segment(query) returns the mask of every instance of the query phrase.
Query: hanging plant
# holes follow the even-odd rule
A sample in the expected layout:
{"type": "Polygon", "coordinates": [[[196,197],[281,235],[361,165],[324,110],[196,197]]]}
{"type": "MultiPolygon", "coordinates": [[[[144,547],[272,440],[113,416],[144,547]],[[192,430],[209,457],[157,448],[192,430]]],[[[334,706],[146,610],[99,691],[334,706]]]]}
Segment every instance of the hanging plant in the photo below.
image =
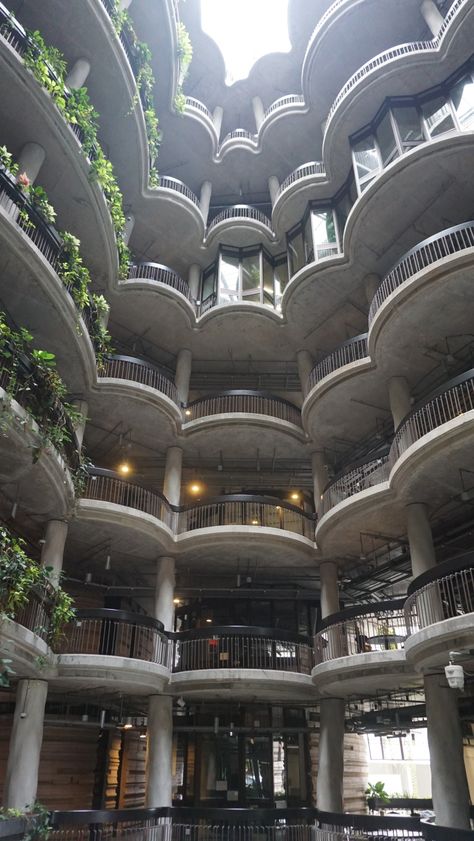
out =
{"type": "Polygon", "coordinates": [[[174,100],[174,105],[175,109],[178,113],[183,114],[186,106],[186,97],[183,91],[183,84],[188,74],[193,55],[193,49],[189,34],[184,24],[180,20],[177,24],[177,56],[179,64],[179,70],[178,85],[174,100]]]}

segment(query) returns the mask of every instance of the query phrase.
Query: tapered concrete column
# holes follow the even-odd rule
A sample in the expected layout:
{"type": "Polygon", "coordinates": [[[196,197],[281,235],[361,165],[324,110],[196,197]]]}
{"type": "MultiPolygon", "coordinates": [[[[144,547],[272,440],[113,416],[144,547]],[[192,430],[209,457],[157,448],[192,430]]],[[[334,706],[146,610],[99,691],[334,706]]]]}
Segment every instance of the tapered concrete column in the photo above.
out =
{"type": "Polygon", "coordinates": [[[328,478],[327,467],[325,461],[325,456],[322,451],[312,452],[312,465],[315,506],[317,513],[320,514],[322,506],[322,494],[328,482],[328,478]]]}
{"type": "Polygon", "coordinates": [[[84,400],[75,400],[73,403],[74,407],[82,416],[82,420],[79,421],[75,427],[75,431],[78,447],[81,451],[85,429],[87,421],[88,403],[84,400]]]}
{"type": "Polygon", "coordinates": [[[320,566],[321,602],[321,617],[323,619],[339,611],[340,607],[339,598],[338,575],[337,563],[333,562],[323,562],[320,566]]]}
{"type": "Polygon", "coordinates": [[[192,264],[189,269],[188,280],[189,287],[191,295],[195,300],[199,300],[200,296],[201,268],[198,264],[192,264]]]}
{"type": "Polygon", "coordinates": [[[179,401],[183,403],[187,402],[189,394],[189,386],[191,374],[192,362],[192,352],[187,349],[182,349],[178,352],[177,359],[175,377],[175,384],[177,389],[179,401]]]}
{"type": "Polygon", "coordinates": [[[420,7],[421,13],[433,36],[435,38],[438,34],[444,21],[443,17],[433,0],[423,0],[420,7]]]}
{"type": "Polygon", "coordinates": [[[411,410],[411,398],[409,385],[405,377],[392,377],[389,381],[389,396],[390,406],[393,418],[394,428],[396,430],[403,419],[411,410]]]}
{"type": "Polygon", "coordinates": [[[66,77],[66,85],[71,89],[79,89],[83,86],[90,72],[91,66],[89,60],[82,58],[78,58],[66,77]]]}
{"type": "Polygon", "coordinates": [[[343,782],[344,760],[344,729],[345,703],[344,699],[329,698],[320,701],[320,728],[317,783],[317,808],[324,811],[343,813],[343,782]]]}
{"type": "Polygon", "coordinates": [[[47,681],[23,679],[19,681],[16,694],[16,701],[14,717],[10,740],[3,800],[5,807],[18,809],[24,811],[35,803],[36,797],[40,756],[43,734],[44,713],[48,687],[47,681]]]}
{"type": "Polygon", "coordinates": [[[221,130],[223,118],[223,108],[220,106],[215,106],[212,116],[214,125],[218,140],[220,137],[221,130]]]}
{"type": "Polygon", "coordinates": [[[212,191],[212,183],[209,181],[204,181],[201,187],[200,198],[199,206],[204,220],[204,224],[207,225],[207,221],[209,212],[210,203],[212,191]]]}
{"type": "Polygon", "coordinates": [[[169,557],[163,557],[158,559],[157,563],[155,596],[154,611],[154,617],[163,623],[166,631],[173,630],[174,622],[174,604],[175,574],[175,562],[173,558],[169,557]]]}
{"type": "Polygon", "coordinates": [[[252,99],[252,104],[256,126],[257,133],[258,132],[264,120],[265,112],[262,100],[259,96],[254,96],[252,99]]]}
{"type": "Polygon", "coordinates": [[[278,179],[276,176],[271,175],[268,180],[268,184],[272,205],[272,207],[275,203],[279,192],[280,186],[278,179]]]}
{"type": "Polygon", "coordinates": [[[128,245],[132,233],[134,228],[135,222],[135,216],[131,213],[127,215],[123,235],[123,239],[126,245],[128,245]]]}
{"type": "Polygon", "coordinates": [[[444,673],[424,676],[428,739],[430,754],[433,805],[438,825],[463,829],[470,829],[469,810],[470,799],[463,754],[463,742],[458,707],[459,692],[448,688],[444,673]]]}
{"type": "Polygon", "coordinates": [[[172,741],[173,737],[172,722],[172,699],[168,696],[156,696],[149,697],[148,716],[148,734],[146,800],[146,807],[160,807],[171,806],[172,788],[172,741]]]}
{"type": "Polygon", "coordinates": [[[45,534],[45,542],[43,543],[41,555],[41,562],[44,567],[53,567],[52,578],[57,580],[62,570],[65,543],[67,538],[68,530],[68,523],[62,520],[50,520],[47,524],[45,534]]]}
{"type": "Polygon", "coordinates": [[[364,279],[364,289],[368,305],[370,305],[380,284],[381,280],[378,274],[372,273],[367,275],[364,279]]]}
{"type": "Polygon", "coordinates": [[[427,571],[436,565],[436,557],[431,528],[429,521],[427,505],[423,503],[412,503],[406,507],[407,517],[407,532],[410,550],[413,577],[417,577],[427,571]]]}
{"type": "Polygon", "coordinates": [[[45,158],[46,153],[42,146],[34,142],[27,142],[22,148],[18,160],[18,173],[26,173],[29,179],[30,183],[34,183],[38,175],[45,158]]]}
{"type": "Polygon", "coordinates": [[[179,505],[180,501],[181,482],[182,470],[182,462],[183,452],[181,448],[174,446],[167,449],[166,454],[165,474],[164,479],[163,494],[172,505],[179,505]]]}
{"type": "Polygon", "coordinates": [[[297,359],[298,372],[303,396],[305,397],[308,391],[308,382],[310,374],[314,366],[314,361],[309,351],[305,350],[299,350],[296,355],[297,359]]]}

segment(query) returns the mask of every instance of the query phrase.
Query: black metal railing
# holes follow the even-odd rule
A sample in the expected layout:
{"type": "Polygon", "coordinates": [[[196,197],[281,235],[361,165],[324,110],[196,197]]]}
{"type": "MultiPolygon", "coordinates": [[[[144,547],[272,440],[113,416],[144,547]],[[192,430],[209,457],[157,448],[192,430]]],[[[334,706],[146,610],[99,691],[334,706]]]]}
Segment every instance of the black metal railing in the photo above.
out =
{"type": "Polygon", "coordinates": [[[188,283],[176,272],[163,265],[152,262],[144,262],[137,264],[131,264],[129,267],[128,280],[138,279],[143,280],[150,280],[161,283],[171,287],[182,294],[189,300],[193,301],[190,291],[188,283]]]}
{"type": "Polygon", "coordinates": [[[83,493],[83,498],[98,500],[131,508],[146,513],[165,524],[168,528],[173,528],[174,520],[174,513],[173,508],[162,494],[143,488],[139,485],[118,477],[114,471],[97,468],[90,468],[86,486],[83,493]]]}
{"type": "Polygon", "coordinates": [[[312,646],[309,638],[276,629],[245,626],[209,626],[209,628],[195,629],[170,635],[173,641],[173,672],[215,669],[260,669],[303,674],[310,674],[312,666],[312,646]]]}
{"type": "Polygon", "coordinates": [[[178,400],[176,385],[158,369],[150,363],[139,358],[120,355],[114,355],[107,358],[104,364],[104,368],[101,372],[101,377],[126,380],[148,386],[164,394],[176,404],[178,400]]]}
{"type": "Polygon", "coordinates": [[[414,580],[408,588],[408,597],[405,604],[405,612],[407,627],[410,634],[444,620],[456,617],[474,613],[474,566],[472,562],[461,559],[450,561],[439,564],[414,580]]]}
{"type": "Polygon", "coordinates": [[[61,237],[54,227],[46,222],[30,201],[27,196],[16,183],[14,178],[4,169],[0,168],[0,206],[4,211],[23,231],[38,249],[50,265],[56,272],[59,262],[63,245],[61,237]]]}
{"type": "Polygon", "coordinates": [[[163,624],[151,617],[120,610],[107,609],[76,610],[74,619],[65,627],[57,651],[62,654],[88,654],[114,656],[136,659],[161,665],[168,668],[170,664],[170,645],[167,637],[163,632],[163,624]]]}
{"type": "Polygon", "coordinates": [[[322,496],[322,513],[324,514],[346,499],[362,491],[386,481],[389,474],[388,463],[389,455],[385,453],[366,461],[359,463],[344,471],[332,481],[325,489],[322,496]]]}
{"type": "Polygon", "coordinates": [[[315,517],[304,512],[299,508],[272,497],[258,496],[247,494],[239,494],[216,497],[201,503],[184,507],[179,514],[178,529],[179,533],[206,528],[212,528],[222,526],[249,526],[284,530],[298,534],[310,539],[314,540],[315,517]]]}
{"type": "Polygon", "coordinates": [[[308,379],[307,388],[308,392],[318,384],[324,378],[343,366],[368,357],[367,332],[354,337],[348,340],[342,344],[316,364],[312,370],[308,379]]]}
{"type": "Polygon", "coordinates": [[[210,394],[188,403],[184,405],[185,420],[189,421],[217,414],[236,413],[244,413],[266,415],[301,427],[301,412],[295,405],[288,401],[263,391],[253,390],[227,390],[216,394],[210,394]]]}
{"type": "Polygon", "coordinates": [[[48,640],[51,622],[53,587],[49,588],[35,587],[28,593],[28,601],[16,611],[14,618],[15,622],[31,631],[45,641],[48,640]]]}
{"type": "Polygon", "coordinates": [[[315,664],[319,664],[346,656],[403,649],[408,632],[404,611],[404,599],[399,599],[351,607],[330,616],[321,622],[321,627],[314,639],[315,664]]]}

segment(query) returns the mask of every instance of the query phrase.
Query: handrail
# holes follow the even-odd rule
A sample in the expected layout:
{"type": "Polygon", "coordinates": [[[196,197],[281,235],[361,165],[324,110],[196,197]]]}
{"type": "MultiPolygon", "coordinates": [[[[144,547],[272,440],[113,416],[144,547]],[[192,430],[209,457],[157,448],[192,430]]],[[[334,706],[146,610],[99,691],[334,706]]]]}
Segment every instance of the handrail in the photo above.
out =
{"type": "Polygon", "coordinates": [[[265,110],[264,115],[264,120],[266,120],[271,114],[280,109],[288,105],[306,105],[304,96],[299,94],[289,94],[281,97],[276,100],[265,110]]]}
{"type": "Polygon", "coordinates": [[[14,618],[14,622],[28,629],[45,641],[48,640],[51,617],[52,604],[51,600],[52,592],[48,592],[47,588],[34,587],[28,595],[28,601],[16,611],[14,618]]]}
{"type": "Polygon", "coordinates": [[[327,812],[318,810],[317,818],[320,825],[331,827],[350,827],[356,829],[363,829],[373,832],[379,830],[398,830],[403,833],[408,830],[412,833],[415,832],[421,836],[420,819],[417,817],[346,814],[327,812]]]}
{"type": "Polygon", "coordinates": [[[224,808],[200,807],[180,807],[159,807],[111,810],[95,810],[55,811],[51,812],[51,823],[53,827],[62,825],[69,826],[127,823],[157,819],[179,819],[180,823],[184,823],[184,819],[188,819],[188,823],[206,818],[210,819],[213,826],[218,821],[227,821],[231,823],[242,823],[262,826],[266,823],[294,818],[302,820],[316,820],[318,813],[316,809],[311,807],[299,807],[282,809],[276,808],[244,808],[240,807],[224,808]]]}
{"type": "Polygon", "coordinates": [[[324,514],[336,505],[345,499],[361,491],[385,481],[388,477],[388,466],[389,454],[387,453],[368,461],[364,461],[360,464],[342,472],[324,489],[322,496],[322,506],[324,514]]]}
{"type": "Polygon", "coordinates": [[[190,96],[186,96],[186,107],[190,107],[195,109],[206,115],[205,116],[213,123],[213,117],[207,106],[198,99],[194,97],[190,96]]]}
{"type": "Polygon", "coordinates": [[[88,473],[88,478],[82,497],[88,499],[99,500],[135,509],[148,514],[159,520],[172,529],[173,527],[175,509],[161,493],[148,490],[133,482],[123,480],[111,471],[89,468],[88,473]]]}
{"type": "Polygon", "coordinates": [[[190,641],[211,638],[215,636],[269,638],[278,641],[302,644],[312,646],[312,641],[310,637],[282,629],[270,628],[259,626],[250,626],[236,625],[222,626],[209,624],[209,627],[191,629],[177,632],[167,632],[167,636],[171,639],[179,641],[190,641]]]}
{"type": "Polygon", "coordinates": [[[298,167],[286,178],[281,183],[277,192],[277,198],[290,186],[299,180],[309,176],[318,174],[322,175],[326,174],[324,163],[319,161],[305,163],[298,167]]]}
{"type": "Polygon", "coordinates": [[[187,422],[215,414],[240,412],[261,414],[280,419],[301,427],[301,414],[299,409],[289,401],[264,391],[254,390],[241,390],[237,389],[221,391],[216,394],[208,394],[183,405],[187,422]]]}
{"type": "Polygon", "coordinates": [[[314,646],[315,664],[319,664],[343,657],[392,650],[401,650],[409,633],[404,612],[404,599],[399,599],[351,608],[328,617],[322,623],[314,638],[314,646]]]}
{"type": "Polygon", "coordinates": [[[164,632],[162,623],[150,617],[125,611],[109,609],[89,609],[76,611],[75,617],[66,627],[57,647],[58,654],[80,654],[106,656],[115,656],[155,663],[168,668],[170,663],[170,647],[168,638],[164,632]]]}
{"type": "Polygon", "coordinates": [[[410,633],[414,633],[420,628],[425,628],[445,620],[474,613],[474,564],[472,563],[446,575],[441,575],[411,592],[405,604],[405,612],[407,625],[410,633]]]}
{"type": "Polygon", "coordinates": [[[386,299],[402,284],[420,271],[449,256],[474,246],[474,221],[470,221],[448,228],[426,239],[419,243],[402,257],[390,272],[386,275],[378,288],[370,305],[368,321],[370,327],[378,311],[386,299]]]}
{"type": "Polygon", "coordinates": [[[103,371],[101,371],[101,377],[123,379],[142,384],[154,389],[164,394],[175,403],[178,404],[178,396],[175,384],[167,377],[163,375],[160,369],[145,361],[138,358],[118,355],[108,357],[105,361],[103,371]]]}
{"type": "Polygon", "coordinates": [[[134,612],[108,608],[95,608],[93,609],[79,609],[75,611],[75,620],[90,619],[101,619],[127,623],[142,627],[150,628],[161,633],[165,630],[162,622],[148,615],[134,613],[134,612]]]}
{"type": "Polygon", "coordinates": [[[128,280],[140,279],[151,280],[162,283],[175,289],[185,296],[188,300],[193,301],[192,296],[187,281],[182,278],[178,273],[164,265],[153,262],[141,262],[141,263],[129,265],[128,280]]]}
{"type": "Polygon", "coordinates": [[[312,646],[308,639],[302,641],[283,639],[269,629],[267,634],[261,633],[262,629],[242,628],[238,634],[234,630],[209,626],[202,635],[192,633],[189,639],[186,634],[174,635],[173,672],[198,672],[204,670],[233,669],[268,670],[287,673],[310,674],[313,663],[312,646]],[[254,629],[259,633],[251,633],[254,629]]]}
{"type": "Polygon", "coordinates": [[[207,235],[220,223],[232,219],[244,219],[256,221],[268,228],[271,232],[273,237],[273,231],[270,219],[265,214],[249,205],[233,205],[217,214],[208,225],[207,235]]]}
{"type": "Polygon", "coordinates": [[[160,176],[159,181],[159,185],[161,188],[168,189],[181,194],[188,198],[199,209],[200,203],[198,198],[188,186],[178,179],[168,176],[160,176]]]}
{"type": "Polygon", "coordinates": [[[321,621],[318,627],[319,632],[333,625],[341,623],[346,620],[368,615],[375,614],[379,612],[395,611],[403,607],[405,603],[405,598],[400,598],[365,604],[351,606],[330,615],[321,621]]]}
{"type": "Polygon", "coordinates": [[[409,596],[413,593],[419,590],[427,584],[438,580],[456,572],[472,567],[474,564],[474,552],[463,553],[461,557],[438,563],[434,566],[412,580],[407,589],[407,595],[409,596]]]}
{"type": "Polygon", "coordinates": [[[340,368],[351,363],[368,357],[368,352],[367,333],[363,333],[349,339],[340,345],[316,364],[309,375],[307,389],[308,393],[324,378],[340,368]]]}
{"type": "MultiPolygon", "coordinates": [[[[0,167],[0,205],[14,221],[32,241],[55,271],[57,271],[63,245],[60,235],[52,225],[46,222],[40,213],[29,200],[27,196],[18,186],[9,172],[0,167]],[[18,215],[15,210],[21,211],[18,215]]],[[[73,285],[65,287],[70,292],[73,285]]]]}
{"type": "Polygon", "coordinates": [[[227,133],[220,144],[220,151],[230,141],[234,139],[245,139],[251,141],[254,145],[257,141],[258,135],[255,134],[245,129],[241,128],[237,128],[227,133]]]}

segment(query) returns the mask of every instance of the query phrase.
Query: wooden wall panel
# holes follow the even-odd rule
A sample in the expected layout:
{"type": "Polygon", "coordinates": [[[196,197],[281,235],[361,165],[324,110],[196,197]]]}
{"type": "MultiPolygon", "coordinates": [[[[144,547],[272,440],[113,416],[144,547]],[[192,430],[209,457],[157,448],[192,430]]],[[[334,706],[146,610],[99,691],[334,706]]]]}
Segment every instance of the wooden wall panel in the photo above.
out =
{"type": "MultiPolygon", "coordinates": [[[[368,762],[366,742],[362,735],[345,733],[344,741],[344,810],[350,813],[366,813],[365,789],[367,785],[368,769],[368,762]]],[[[316,797],[318,762],[319,732],[312,732],[310,736],[310,754],[312,785],[314,803],[316,803],[316,797]]]]}

